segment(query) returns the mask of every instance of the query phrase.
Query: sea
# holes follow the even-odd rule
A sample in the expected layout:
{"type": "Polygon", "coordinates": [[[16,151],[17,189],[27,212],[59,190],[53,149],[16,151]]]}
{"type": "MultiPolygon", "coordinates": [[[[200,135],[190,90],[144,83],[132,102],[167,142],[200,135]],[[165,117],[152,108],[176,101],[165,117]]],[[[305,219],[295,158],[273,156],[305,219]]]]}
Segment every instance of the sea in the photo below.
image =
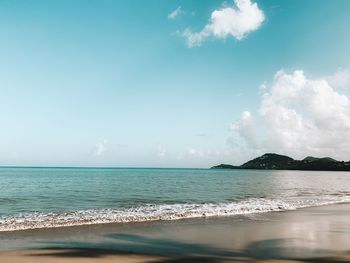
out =
{"type": "Polygon", "coordinates": [[[179,220],[187,218],[216,217],[223,217],[293,210],[308,207],[319,206],[350,202],[350,172],[245,170],[187,169],[115,168],[66,168],[0,167],[0,231],[13,231],[31,229],[98,224],[136,222],[163,220],[179,220]]]}

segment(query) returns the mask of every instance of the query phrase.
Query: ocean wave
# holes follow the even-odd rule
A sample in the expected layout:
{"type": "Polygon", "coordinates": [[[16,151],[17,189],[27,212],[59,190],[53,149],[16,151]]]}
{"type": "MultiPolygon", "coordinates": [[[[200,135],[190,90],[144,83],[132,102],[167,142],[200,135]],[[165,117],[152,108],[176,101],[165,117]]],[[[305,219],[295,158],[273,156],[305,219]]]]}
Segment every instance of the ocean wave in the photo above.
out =
{"type": "Polygon", "coordinates": [[[84,225],[116,223],[138,222],[164,220],[176,220],[188,218],[213,217],[241,215],[292,210],[302,208],[340,203],[350,202],[350,196],[335,197],[333,196],[323,197],[324,198],[293,200],[280,200],[256,198],[249,199],[237,202],[210,203],[198,204],[194,203],[180,204],[149,204],[137,207],[114,209],[105,209],[85,210],[66,212],[58,212],[46,213],[38,212],[0,217],[0,232],[44,228],[49,228],[84,225]]]}

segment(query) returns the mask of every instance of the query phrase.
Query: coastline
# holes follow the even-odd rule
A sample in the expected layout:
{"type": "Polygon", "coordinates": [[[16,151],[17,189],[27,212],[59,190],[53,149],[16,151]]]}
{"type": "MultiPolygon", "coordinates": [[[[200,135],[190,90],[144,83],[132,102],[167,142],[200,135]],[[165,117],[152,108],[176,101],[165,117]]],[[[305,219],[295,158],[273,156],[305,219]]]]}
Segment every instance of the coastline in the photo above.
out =
{"type": "Polygon", "coordinates": [[[341,199],[328,196],[328,199],[322,200],[305,200],[296,202],[294,201],[272,200],[261,198],[258,199],[254,198],[232,203],[180,204],[171,204],[149,205],[134,208],[124,209],[105,209],[72,211],[56,213],[36,213],[22,214],[0,218],[0,232],[10,232],[31,230],[38,229],[50,229],[54,228],[87,226],[92,225],[137,223],[144,222],[171,221],[190,219],[207,218],[214,218],[236,216],[247,216],[262,213],[289,211],[305,208],[346,203],[350,203],[350,199],[343,197],[341,199]]]}
{"type": "Polygon", "coordinates": [[[7,262],[144,262],[192,262],[197,259],[201,262],[248,262],[257,262],[275,260],[272,262],[291,260],[305,262],[320,262],[311,260],[322,257],[323,262],[334,262],[336,257],[343,262],[350,262],[349,254],[350,218],[350,203],[298,209],[291,211],[274,212],[236,216],[188,219],[173,221],[163,221],[109,224],[28,230],[0,233],[0,262],[7,262]],[[330,258],[334,261],[326,261],[330,258]]]}

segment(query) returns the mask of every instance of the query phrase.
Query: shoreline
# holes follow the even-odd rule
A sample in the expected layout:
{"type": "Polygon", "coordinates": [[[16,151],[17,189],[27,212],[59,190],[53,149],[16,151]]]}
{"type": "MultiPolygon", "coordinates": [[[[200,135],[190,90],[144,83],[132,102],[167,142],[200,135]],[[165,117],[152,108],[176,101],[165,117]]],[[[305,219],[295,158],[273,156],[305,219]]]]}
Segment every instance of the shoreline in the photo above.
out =
{"type": "MultiPolygon", "coordinates": [[[[282,206],[287,204],[279,203],[275,204],[275,207],[271,207],[267,210],[258,209],[254,211],[236,211],[230,212],[226,210],[220,215],[213,213],[214,214],[201,213],[186,215],[181,214],[177,215],[172,215],[170,219],[163,215],[155,215],[149,218],[145,217],[138,220],[129,219],[121,217],[118,222],[104,218],[104,220],[93,219],[89,218],[85,220],[68,222],[62,221],[55,222],[49,221],[45,223],[28,222],[29,225],[21,228],[3,230],[0,222],[0,233],[7,233],[20,231],[24,231],[54,229],[89,226],[107,225],[116,224],[150,223],[155,222],[168,222],[193,219],[218,219],[227,217],[246,216],[253,216],[258,214],[262,214],[280,212],[286,212],[325,206],[344,204],[350,204],[349,200],[344,201],[339,201],[320,203],[316,205],[302,205],[299,207],[294,207],[287,209],[282,206]]],[[[72,212],[67,212],[67,215],[72,215],[85,211],[74,211],[72,212]]],[[[104,210],[111,211],[110,209],[101,209],[102,212],[104,210]]],[[[15,220],[13,216],[10,221],[15,220]]],[[[22,220],[25,217],[18,217],[22,220]]],[[[124,211],[118,211],[119,213],[124,211]]]]}
{"type": "Polygon", "coordinates": [[[137,222],[127,223],[116,223],[43,229],[36,229],[8,232],[0,232],[0,262],[83,262],[81,260],[97,260],[101,262],[178,262],[176,261],[164,261],[176,258],[215,258],[216,262],[230,262],[239,259],[243,262],[249,262],[243,260],[265,260],[296,260],[318,258],[342,258],[343,262],[350,262],[349,254],[350,222],[350,203],[304,208],[296,210],[235,216],[187,219],[172,221],[137,222]]]}

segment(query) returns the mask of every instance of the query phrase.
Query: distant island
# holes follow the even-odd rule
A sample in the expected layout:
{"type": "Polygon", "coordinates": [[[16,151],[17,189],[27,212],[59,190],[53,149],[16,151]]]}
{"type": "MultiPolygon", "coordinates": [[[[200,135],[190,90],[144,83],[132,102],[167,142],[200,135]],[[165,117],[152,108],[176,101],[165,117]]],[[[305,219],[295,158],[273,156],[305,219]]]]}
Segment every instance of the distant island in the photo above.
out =
{"type": "Polygon", "coordinates": [[[295,160],[290,157],[273,153],[267,153],[263,155],[247,162],[239,166],[236,166],[228,164],[222,164],[215,166],[211,167],[211,169],[258,169],[281,170],[303,170],[326,171],[350,171],[350,161],[346,162],[342,161],[338,161],[329,157],[318,158],[310,156],[307,157],[302,160],[295,160]]]}

